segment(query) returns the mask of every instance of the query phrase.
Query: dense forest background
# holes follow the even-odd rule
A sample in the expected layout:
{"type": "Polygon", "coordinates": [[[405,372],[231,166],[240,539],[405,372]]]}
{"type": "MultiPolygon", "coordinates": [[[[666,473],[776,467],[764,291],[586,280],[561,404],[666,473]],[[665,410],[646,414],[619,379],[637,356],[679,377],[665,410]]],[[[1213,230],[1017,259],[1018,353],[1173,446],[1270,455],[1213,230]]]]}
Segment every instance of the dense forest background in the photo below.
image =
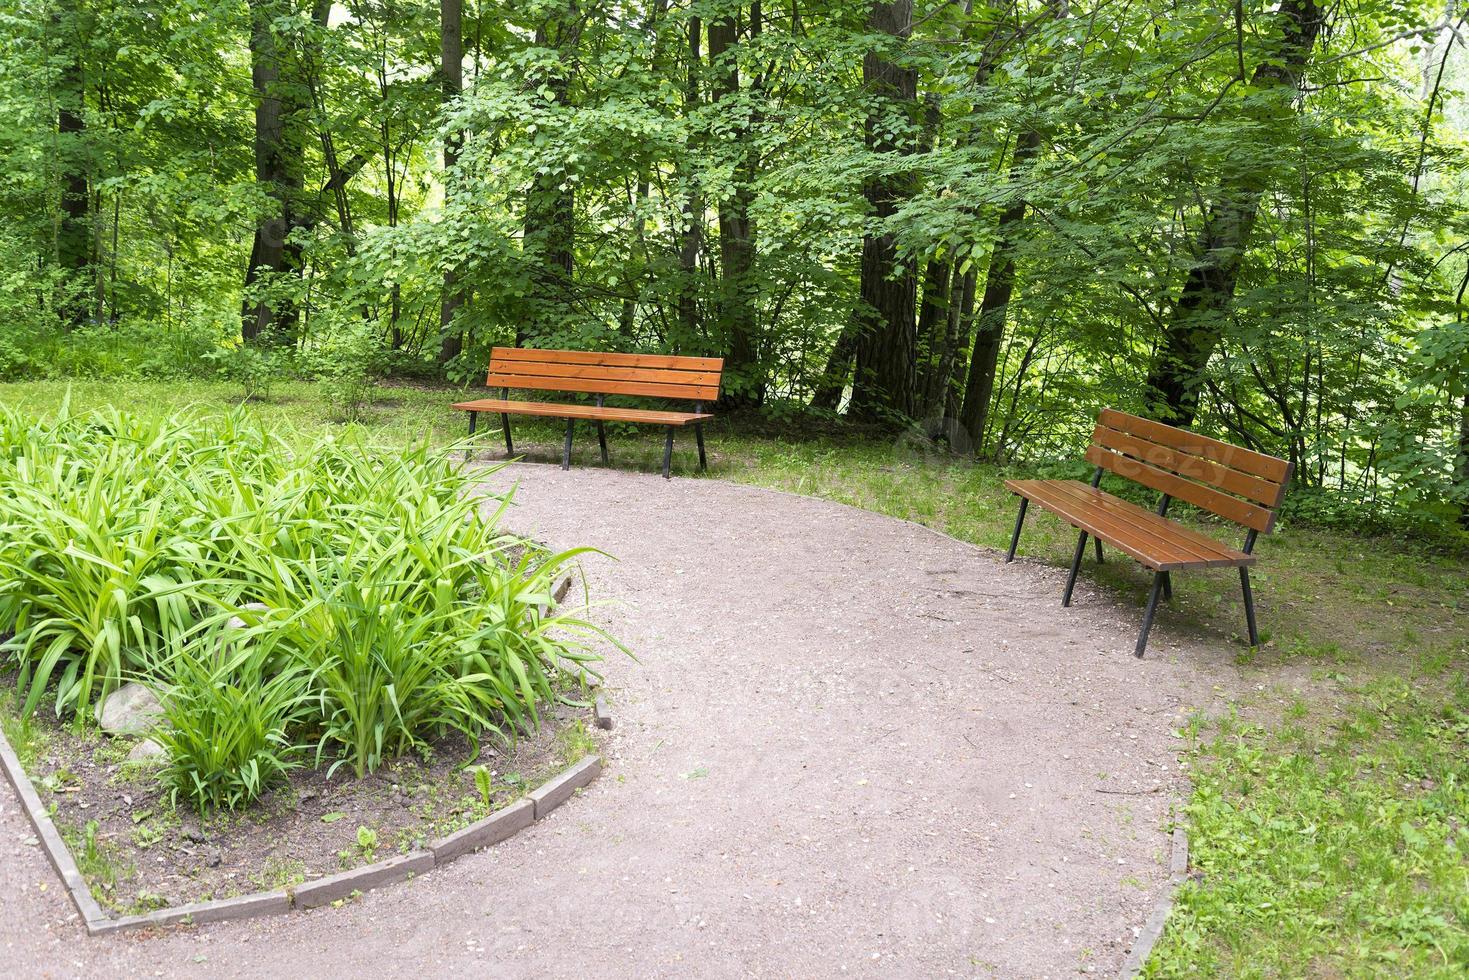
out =
{"type": "Polygon", "coordinates": [[[1469,262],[1463,74],[1466,15],[1454,4],[1392,1],[896,0],[892,1],[357,0],[0,0],[0,380],[63,375],[394,374],[475,380],[493,343],[717,354],[727,358],[727,408],[920,427],[955,453],[1000,461],[1074,455],[1099,407],[1125,407],[1292,459],[1299,487],[1343,507],[1469,524],[1469,262]]]}

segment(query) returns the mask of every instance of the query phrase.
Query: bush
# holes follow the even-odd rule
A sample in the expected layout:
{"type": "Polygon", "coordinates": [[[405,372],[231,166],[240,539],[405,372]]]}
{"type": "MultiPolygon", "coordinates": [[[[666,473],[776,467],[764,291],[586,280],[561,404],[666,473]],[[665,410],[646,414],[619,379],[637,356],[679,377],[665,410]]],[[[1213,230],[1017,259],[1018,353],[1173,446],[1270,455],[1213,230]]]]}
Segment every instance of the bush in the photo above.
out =
{"type": "Polygon", "coordinates": [[[593,659],[585,643],[601,631],[579,619],[546,614],[553,584],[579,552],[556,553],[498,530],[506,501],[487,511],[482,499],[463,493],[463,478],[447,454],[420,446],[397,452],[379,452],[355,436],[294,446],[237,415],[199,421],[184,416],[149,423],[117,411],[34,422],[0,407],[0,634],[14,634],[0,649],[16,666],[26,716],[52,692],[58,714],[87,724],[91,706],[126,679],[138,678],[163,692],[175,722],[170,787],[202,806],[239,806],[263,791],[300,749],[315,745],[315,764],[350,764],[359,774],[449,732],[469,738],[534,726],[575,663],[593,659]],[[252,653],[222,655],[219,622],[239,614],[252,653]],[[235,692],[268,690],[271,696],[252,706],[235,692]],[[306,688],[300,712],[295,697],[298,682],[306,688]]]}
{"type": "Polygon", "coordinates": [[[323,336],[302,350],[299,356],[302,372],[315,381],[339,420],[349,422],[361,419],[370,405],[377,379],[384,373],[387,365],[387,355],[381,340],[369,324],[354,322],[325,331],[323,336]]]}
{"type": "Polygon", "coordinates": [[[302,753],[289,735],[308,715],[309,674],[302,665],[286,661],[276,666],[268,638],[239,637],[216,630],[205,633],[202,642],[179,642],[147,672],[151,681],[159,686],[166,723],[151,735],[167,752],[167,763],[160,777],[174,803],[183,796],[203,813],[210,807],[234,810],[252,802],[300,765],[302,753]]]}
{"type": "Polygon", "coordinates": [[[272,387],[285,373],[287,357],[280,349],[258,345],[242,344],[220,347],[203,354],[203,361],[212,367],[219,378],[239,385],[245,400],[268,397],[272,387]]]}

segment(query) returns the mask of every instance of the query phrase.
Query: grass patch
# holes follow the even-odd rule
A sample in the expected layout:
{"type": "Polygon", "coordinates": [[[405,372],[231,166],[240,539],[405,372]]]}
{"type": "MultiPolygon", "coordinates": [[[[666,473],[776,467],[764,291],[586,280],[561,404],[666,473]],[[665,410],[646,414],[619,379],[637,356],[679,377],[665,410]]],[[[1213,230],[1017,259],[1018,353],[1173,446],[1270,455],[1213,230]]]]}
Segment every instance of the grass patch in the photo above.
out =
{"type": "Polygon", "coordinates": [[[1469,968],[1469,742],[1469,680],[1459,673],[1446,681],[1382,677],[1356,688],[1342,713],[1321,729],[1297,723],[1305,710],[1293,702],[1280,725],[1243,724],[1235,714],[1201,725],[1194,753],[1195,793],[1187,808],[1193,878],[1181,888],[1165,933],[1148,965],[1147,976],[1328,977],[1463,976],[1469,968]]]}

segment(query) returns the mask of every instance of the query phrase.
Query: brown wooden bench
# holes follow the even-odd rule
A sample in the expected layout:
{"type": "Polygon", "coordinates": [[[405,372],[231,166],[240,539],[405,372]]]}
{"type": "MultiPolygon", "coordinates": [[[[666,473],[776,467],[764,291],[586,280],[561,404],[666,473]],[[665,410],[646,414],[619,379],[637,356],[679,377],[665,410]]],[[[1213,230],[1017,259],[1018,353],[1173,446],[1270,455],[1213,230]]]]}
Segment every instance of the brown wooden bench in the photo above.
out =
{"type": "Polygon", "coordinates": [[[1250,645],[1259,644],[1248,568],[1257,560],[1252,553],[1258,534],[1271,532],[1292,471],[1289,462],[1109,408],[1101,413],[1085,458],[1097,467],[1090,485],[1072,480],[1010,480],[1004,485],[1022,499],[1006,561],[1013,561],[1028,506],[1032,501],[1063,518],[1080,532],[1063,597],[1063,606],[1069,606],[1089,535],[1095,541],[1097,562],[1103,562],[1103,540],[1155,572],[1135,653],[1142,658],[1160,596],[1171,599],[1171,573],[1178,570],[1223,567],[1239,567],[1250,645]],[[1242,547],[1237,550],[1166,518],[1171,500],[1179,499],[1248,529],[1242,547]],[[1098,489],[1104,472],[1110,472],[1162,493],[1156,510],[1150,511],[1098,489]]]}
{"type": "Polygon", "coordinates": [[[495,347],[492,351],[486,387],[501,388],[503,397],[458,403],[452,407],[469,412],[469,434],[473,437],[479,412],[500,413],[507,453],[514,454],[509,415],[547,416],[567,419],[561,468],[569,470],[574,425],[579,420],[596,422],[603,465],[609,462],[605,428],[606,421],[667,426],[663,460],[663,477],[670,477],[674,430],[689,425],[694,427],[701,471],[707,467],[702,424],[714,416],[703,411],[704,403],[718,400],[723,358],[546,350],[495,347]],[[615,395],[645,397],[694,402],[692,412],[606,406],[605,397],[615,395]],[[509,399],[512,389],[593,395],[595,404],[518,401],[509,399]]]}

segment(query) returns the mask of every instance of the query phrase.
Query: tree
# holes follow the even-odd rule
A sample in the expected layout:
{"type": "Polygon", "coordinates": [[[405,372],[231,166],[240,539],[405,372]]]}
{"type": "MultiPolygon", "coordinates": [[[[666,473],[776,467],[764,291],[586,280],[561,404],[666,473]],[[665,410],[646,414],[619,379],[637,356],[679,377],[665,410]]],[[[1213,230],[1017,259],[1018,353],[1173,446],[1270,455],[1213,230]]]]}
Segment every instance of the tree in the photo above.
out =
{"type": "MultiPolygon", "coordinates": [[[[440,68],[442,99],[445,105],[449,105],[459,98],[463,88],[462,0],[440,0],[440,24],[441,46],[440,68]]],[[[459,356],[463,348],[463,333],[455,324],[456,315],[465,300],[456,269],[448,268],[444,271],[439,320],[441,338],[438,359],[439,364],[446,364],[459,356]]],[[[463,136],[457,131],[450,131],[445,138],[443,150],[443,164],[446,175],[445,188],[446,204],[453,191],[452,181],[463,136]]]]}
{"type": "MultiPolygon", "coordinates": [[[[741,96],[739,60],[741,6],[737,3],[726,6],[708,25],[711,102],[731,122],[723,138],[725,152],[735,157],[733,188],[718,201],[719,250],[721,279],[718,304],[719,326],[726,348],[725,403],[730,407],[757,404],[763,396],[756,338],[756,290],[754,264],[757,251],[756,232],[750,213],[756,155],[749,145],[751,102],[741,96]]],[[[753,43],[761,33],[763,18],[760,0],[751,0],[748,13],[747,36],[753,43]]]]}
{"type": "MultiPolygon", "coordinates": [[[[1207,209],[1193,250],[1193,260],[1149,369],[1146,383],[1158,418],[1175,425],[1190,425],[1196,412],[1202,373],[1220,340],[1263,195],[1271,177],[1263,164],[1227,177],[1207,209]]],[[[1267,126],[1280,109],[1291,102],[1323,24],[1324,12],[1313,0],[1283,0],[1271,26],[1280,32],[1279,42],[1259,62],[1249,83],[1260,126],[1267,126]]],[[[1242,48],[1238,74],[1227,85],[1246,84],[1242,48]]]]}
{"type": "MultiPolygon", "coordinates": [[[[899,159],[863,182],[863,195],[872,211],[873,229],[864,235],[860,268],[860,299],[854,315],[856,364],[850,413],[857,419],[888,422],[894,416],[913,413],[916,354],[916,270],[912,260],[899,255],[895,231],[886,225],[911,192],[913,183],[899,159]]],[[[889,42],[868,51],[863,60],[863,78],[873,104],[866,123],[866,144],[873,154],[902,156],[912,153],[913,143],[909,130],[917,94],[917,73],[895,62],[892,44],[908,40],[912,30],[912,0],[872,3],[868,28],[889,42]]]]}
{"type": "Polygon", "coordinates": [[[256,178],[270,201],[258,218],[245,275],[242,308],[242,337],[246,342],[265,340],[278,343],[293,339],[299,315],[295,302],[286,297],[269,298],[257,290],[272,277],[300,274],[300,243],[290,237],[298,222],[296,205],[303,189],[304,151],[300,122],[302,108],[298,85],[284,74],[288,43],[277,35],[273,22],[280,12],[273,0],[249,0],[251,75],[255,106],[254,146],[256,178]]]}

